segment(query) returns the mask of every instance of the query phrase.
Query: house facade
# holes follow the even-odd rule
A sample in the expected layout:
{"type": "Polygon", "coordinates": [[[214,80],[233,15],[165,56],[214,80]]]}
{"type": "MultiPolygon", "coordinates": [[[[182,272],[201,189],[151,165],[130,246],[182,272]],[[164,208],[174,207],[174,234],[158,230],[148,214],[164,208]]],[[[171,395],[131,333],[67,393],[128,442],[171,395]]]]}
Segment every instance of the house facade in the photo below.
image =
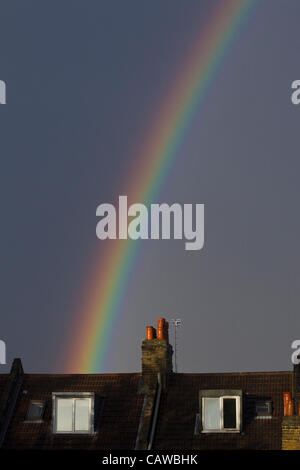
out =
{"type": "Polygon", "coordinates": [[[300,417],[297,412],[300,400],[300,367],[294,366],[294,371],[245,373],[174,373],[172,369],[172,358],[173,350],[168,338],[168,323],[163,319],[159,319],[157,330],[147,326],[146,338],[142,343],[142,369],[140,373],[105,374],[25,374],[20,359],[14,359],[10,374],[0,374],[0,448],[5,449],[56,449],[101,450],[113,449],[140,450],[209,450],[213,449],[240,450],[279,450],[300,449],[300,417]]]}

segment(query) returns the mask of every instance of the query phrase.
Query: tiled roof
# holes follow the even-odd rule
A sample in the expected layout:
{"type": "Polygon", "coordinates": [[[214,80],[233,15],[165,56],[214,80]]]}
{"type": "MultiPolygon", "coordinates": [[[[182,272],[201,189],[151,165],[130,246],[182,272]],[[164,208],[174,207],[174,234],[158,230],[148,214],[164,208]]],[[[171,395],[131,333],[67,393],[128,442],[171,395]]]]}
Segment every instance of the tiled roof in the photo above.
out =
{"type": "MultiPolygon", "coordinates": [[[[283,413],[283,392],[292,391],[293,372],[259,372],[254,373],[184,374],[173,374],[169,376],[167,389],[162,392],[153,448],[162,450],[183,449],[281,449],[281,424],[283,413]],[[207,389],[232,389],[243,390],[244,406],[242,432],[238,434],[194,434],[196,415],[199,411],[199,391],[207,389]],[[252,400],[260,397],[272,399],[274,412],[271,419],[255,419],[251,406],[252,400]]],[[[145,395],[139,393],[141,373],[127,374],[67,375],[25,374],[21,389],[11,421],[6,433],[3,448],[32,449],[134,449],[145,395]],[[96,399],[96,434],[91,436],[53,435],[52,430],[52,392],[94,392],[96,399]],[[26,423],[25,420],[30,400],[45,400],[46,406],[42,423],[26,423]]],[[[9,376],[0,375],[0,392],[9,376]]]]}
{"type": "Polygon", "coordinates": [[[1,399],[1,395],[5,386],[7,382],[8,376],[8,374],[0,374],[0,397],[1,399]]]}
{"type": "Polygon", "coordinates": [[[44,448],[61,449],[75,448],[80,449],[134,449],[143,402],[143,396],[137,394],[140,377],[140,374],[133,374],[75,375],[53,375],[25,374],[21,390],[12,419],[7,431],[3,448],[33,448],[40,449],[44,448]],[[96,401],[95,408],[97,432],[94,436],[65,436],[52,434],[52,392],[95,392],[96,401]],[[44,400],[46,404],[43,423],[34,423],[24,422],[31,399],[44,400]]]}
{"type": "Polygon", "coordinates": [[[281,449],[281,422],[283,414],[283,392],[292,390],[292,372],[262,372],[260,373],[235,373],[213,374],[174,374],[170,377],[167,390],[162,394],[160,409],[154,443],[154,449],[270,449],[281,449]],[[215,434],[204,434],[194,435],[194,431],[196,415],[199,411],[199,392],[203,389],[237,389],[242,390],[245,398],[242,434],[223,433],[215,434]],[[256,419],[250,409],[251,399],[261,397],[272,399],[274,410],[272,419],[256,419]]]}

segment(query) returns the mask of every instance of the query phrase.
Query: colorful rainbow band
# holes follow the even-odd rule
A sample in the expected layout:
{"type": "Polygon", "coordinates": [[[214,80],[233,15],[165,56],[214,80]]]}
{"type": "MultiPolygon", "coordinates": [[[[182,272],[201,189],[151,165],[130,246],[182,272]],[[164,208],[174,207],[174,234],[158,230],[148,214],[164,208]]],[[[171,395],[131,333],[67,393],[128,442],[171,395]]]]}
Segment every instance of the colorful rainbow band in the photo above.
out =
{"type": "MultiPolygon", "coordinates": [[[[128,194],[128,201],[149,204],[156,199],[167,177],[169,169],[174,162],[194,115],[199,109],[227,54],[253,9],[257,0],[221,0],[213,11],[205,27],[196,38],[190,51],[183,63],[168,95],[157,111],[151,131],[141,146],[141,150],[134,162],[138,168],[126,191],[119,194],[128,194]]],[[[130,240],[114,240],[102,242],[107,244],[106,256],[96,260],[91,273],[88,292],[86,292],[77,323],[69,338],[69,356],[66,366],[66,372],[91,373],[101,372],[107,364],[109,345],[113,340],[113,328],[119,318],[123,299],[127,291],[131,274],[138,254],[139,242],[130,240]]]]}

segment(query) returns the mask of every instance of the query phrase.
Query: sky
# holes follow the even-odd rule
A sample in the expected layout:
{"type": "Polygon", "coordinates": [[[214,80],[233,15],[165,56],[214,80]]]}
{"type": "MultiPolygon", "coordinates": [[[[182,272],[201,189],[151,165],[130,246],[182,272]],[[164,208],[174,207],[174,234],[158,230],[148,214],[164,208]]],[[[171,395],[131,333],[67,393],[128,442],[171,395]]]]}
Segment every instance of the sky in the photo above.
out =
{"type": "MultiPolygon", "coordinates": [[[[7,105],[0,105],[0,208],[1,218],[0,247],[0,338],[7,346],[7,365],[0,365],[0,373],[8,371],[14,357],[21,357],[25,371],[33,373],[65,373],[70,334],[84,313],[80,311],[93,262],[103,258],[107,245],[96,237],[96,206],[115,201],[127,180],[131,182],[133,158],[192,44],[193,39],[208,21],[210,9],[220,0],[122,0],[78,1],[0,0],[0,77],[7,85],[7,105]]],[[[183,321],[178,333],[178,372],[266,371],[291,369],[291,343],[300,337],[299,177],[300,165],[298,147],[300,108],[291,103],[291,83],[300,77],[300,33],[299,28],[300,2],[296,0],[261,0],[227,55],[188,131],[177,159],[168,174],[157,202],[205,204],[205,244],[201,251],[185,251],[183,242],[175,240],[144,240],[122,305],[122,309],[110,338],[110,355],[104,372],[135,372],[141,369],[141,345],[146,325],[154,325],[158,317],[179,318],[183,321]]]]}

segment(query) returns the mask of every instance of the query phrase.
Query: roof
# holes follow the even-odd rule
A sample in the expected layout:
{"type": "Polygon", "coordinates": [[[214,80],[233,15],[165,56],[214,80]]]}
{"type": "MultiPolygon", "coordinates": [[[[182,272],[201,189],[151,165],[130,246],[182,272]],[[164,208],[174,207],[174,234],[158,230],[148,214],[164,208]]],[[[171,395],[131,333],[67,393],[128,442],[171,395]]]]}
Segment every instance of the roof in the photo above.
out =
{"type": "Polygon", "coordinates": [[[0,374],[0,397],[1,399],[1,395],[4,389],[8,379],[9,375],[10,374],[0,374]]]}
{"type": "Polygon", "coordinates": [[[58,449],[127,449],[134,448],[143,402],[143,396],[137,393],[141,374],[133,373],[131,374],[99,374],[73,375],[24,374],[24,379],[14,412],[3,443],[3,448],[10,448],[19,449],[30,448],[41,449],[45,448],[58,449]],[[92,436],[65,436],[52,434],[52,392],[94,392],[96,397],[95,414],[97,413],[96,422],[100,423],[97,433],[92,436]],[[42,423],[24,423],[30,400],[45,400],[45,411],[42,423]]]}
{"type": "Polygon", "coordinates": [[[183,374],[179,373],[170,376],[167,389],[162,395],[159,414],[154,442],[154,449],[200,449],[281,449],[281,422],[283,414],[283,392],[292,390],[292,372],[260,372],[256,373],[183,374]],[[194,435],[196,415],[199,411],[199,391],[205,389],[241,389],[245,397],[243,423],[243,429],[241,434],[233,434],[227,433],[194,435]],[[260,397],[272,399],[274,411],[271,419],[256,419],[251,409],[251,402],[260,397]]]}
{"type": "MultiPolygon", "coordinates": [[[[167,387],[162,393],[153,445],[153,449],[183,449],[187,450],[216,449],[281,449],[281,425],[283,413],[283,392],[292,390],[293,372],[259,372],[255,373],[237,373],[195,374],[182,373],[170,374],[167,387]],[[194,434],[196,416],[199,411],[199,391],[207,389],[242,390],[244,399],[242,432],[237,434],[224,433],[216,434],[194,434]],[[252,408],[255,398],[271,399],[273,403],[273,415],[271,419],[255,419],[252,408]]],[[[24,378],[11,420],[6,433],[2,448],[29,449],[134,449],[144,402],[144,395],[140,393],[140,384],[141,374],[137,373],[127,374],[59,374],[24,374],[24,378]],[[91,436],[75,435],[77,436],[57,435],[52,433],[52,392],[94,392],[96,398],[95,405],[96,427],[97,432],[91,436]],[[45,400],[45,411],[42,423],[34,423],[24,422],[27,412],[30,400],[45,400]]],[[[0,393],[7,379],[9,375],[0,375],[0,393]]]]}

